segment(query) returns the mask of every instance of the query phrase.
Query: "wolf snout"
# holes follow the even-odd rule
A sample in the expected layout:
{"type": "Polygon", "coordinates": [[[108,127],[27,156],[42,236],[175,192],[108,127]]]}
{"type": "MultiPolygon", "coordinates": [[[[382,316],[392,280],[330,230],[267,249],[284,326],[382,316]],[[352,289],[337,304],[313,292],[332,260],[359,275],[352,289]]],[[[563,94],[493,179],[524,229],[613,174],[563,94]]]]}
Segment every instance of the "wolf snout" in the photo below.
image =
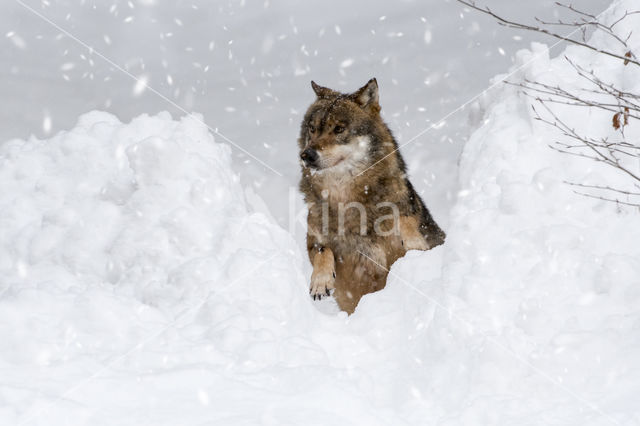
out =
{"type": "Polygon", "coordinates": [[[309,148],[303,151],[300,155],[300,157],[304,162],[307,166],[313,166],[317,165],[317,161],[319,157],[319,156],[316,150],[309,148]]]}

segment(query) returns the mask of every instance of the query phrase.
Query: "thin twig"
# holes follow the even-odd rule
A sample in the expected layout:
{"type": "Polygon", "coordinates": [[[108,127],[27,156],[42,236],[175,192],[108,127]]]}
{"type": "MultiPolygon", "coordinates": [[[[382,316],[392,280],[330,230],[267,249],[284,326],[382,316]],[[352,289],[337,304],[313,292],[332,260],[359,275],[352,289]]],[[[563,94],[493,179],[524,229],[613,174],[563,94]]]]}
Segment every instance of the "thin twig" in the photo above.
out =
{"type": "MultiPolygon", "coordinates": [[[[605,50],[599,48],[586,42],[585,40],[580,41],[554,32],[542,27],[534,26],[513,21],[503,17],[495,13],[488,7],[481,7],[476,5],[475,1],[469,0],[457,0],[458,2],[478,11],[491,16],[498,21],[501,25],[512,28],[519,29],[541,33],[552,37],[561,40],[574,44],[623,61],[627,64],[630,63],[640,67],[640,62],[631,54],[629,57],[605,50]]],[[[575,26],[582,26],[587,23],[579,24],[579,23],[575,26]]],[[[628,16],[628,11],[624,17],[628,16]]]]}

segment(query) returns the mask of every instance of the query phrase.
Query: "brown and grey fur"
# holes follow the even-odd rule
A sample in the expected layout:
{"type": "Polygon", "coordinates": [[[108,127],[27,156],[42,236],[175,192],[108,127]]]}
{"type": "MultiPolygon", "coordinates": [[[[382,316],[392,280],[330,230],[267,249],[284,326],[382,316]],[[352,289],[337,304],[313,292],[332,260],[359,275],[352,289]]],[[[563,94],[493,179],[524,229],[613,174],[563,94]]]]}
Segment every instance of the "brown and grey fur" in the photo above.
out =
{"type": "Polygon", "coordinates": [[[309,258],[313,266],[310,292],[314,299],[330,295],[330,290],[335,289],[334,296],[340,308],[351,315],[362,296],[385,287],[388,270],[395,261],[410,249],[427,250],[443,243],[446,235],[436,223],[406,175],[406,166],[398,150],[398,146],[390,130],[381,118],[377,82],[373,79],[352,94],[342,94],[311,82],[317,98],[308,109],[302,122],[298,141],[302,160],[302,176],[300,187],[309,209],[307,243],[309,258]],[[389,219],[393,207],[379,205],[386,202],[396,204],[399,220],[389,219]],[[353,202],[364,206],[364,220],[361,210],[354,207],[353,202]],[[376,232],[375,226],[386,232],[376,232]]]}

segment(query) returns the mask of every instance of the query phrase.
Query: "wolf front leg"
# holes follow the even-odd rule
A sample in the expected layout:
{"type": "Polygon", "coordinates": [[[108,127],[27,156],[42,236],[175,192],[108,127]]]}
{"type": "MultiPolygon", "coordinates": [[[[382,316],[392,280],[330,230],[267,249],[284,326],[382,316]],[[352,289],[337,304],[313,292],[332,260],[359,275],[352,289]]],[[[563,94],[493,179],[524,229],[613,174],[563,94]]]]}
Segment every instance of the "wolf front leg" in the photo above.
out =
{"type": "Polygon", "coordinates": [[[335,280],[336,276],[335,269],[335,261],[333,251],[326,247],[319,246],[315,249],[315,253],[312,260],[313,270],[311,278],[310,293],[314,300],[319,300],[331,294],[331,290],[335,289],[335,280]]]}
{"type": "Polygon", "coordinates": [[[412,216],[400,216],[399,221],[399,230],[403,246],[406,251],[413,250],[428,250],[431,248],[419,228],[420,224],[416,218],[412,216]]]}
{"type": "Polygon", "coordinates": [[[335,269],[335,260],[333,252],[330,248],[325,245],[327,232],[321,232],[322,222],[322,216],[317,208],[310,208],[308,217],[307,248],[310,262],[312,263],[313,269],[310,287],[310,294],[314,300],[320,300],[324,297],[330,296],[331,290],[335,289],[335,280],[336,276],[335,269]]]}

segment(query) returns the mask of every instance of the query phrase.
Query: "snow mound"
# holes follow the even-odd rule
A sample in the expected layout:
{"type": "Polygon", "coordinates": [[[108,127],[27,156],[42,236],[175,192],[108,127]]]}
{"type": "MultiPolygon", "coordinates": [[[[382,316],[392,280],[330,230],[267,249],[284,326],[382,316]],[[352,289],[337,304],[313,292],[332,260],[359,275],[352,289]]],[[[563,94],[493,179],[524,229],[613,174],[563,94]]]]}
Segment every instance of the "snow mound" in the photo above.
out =
{"type": "MultiPolygon", "coordinates": [[[[628,425],[640,423],[640,410],[636,397],[640,391],[640,220],[639,210],[577,195],[566,182],[582,182],[621,187],[625,177],[618,171],[590,160],[558,153],[547,146],[564,137],[555,129],[534,119],[532,100],[508,85],[486,96],[484,122],[466,144],[460,161],[460,194],[450,219],[439,282],[446,295],[425,333],[424,344],[430,347],[422,357],[434,371],[430,386],[419,390],[434,401],[436,410],[430,411],[446,424],[532,424],[628,425]]],[[[563,56],[632,93],[640,93],[640,69],[585,49],[570,47],[558,58],[550,59],[545,45],[533,44],[531,51],[519,51],[510,81],[517,83],[529,79],[575,92],[587,86],[563,56]]],[[[570,126],[590,136],[617,139],[610,114],[591,109],[559,105],[553,107],[557,115],[570,126]]],[[[404,259],[393,268],[396,282],[419,283],[422,271],[433,263],[425,252],[414,266],[404,259]]],[[[622,34],[633,33],[629,43],[632,51],[640,52],[640,35],[634,31],[640,24],[637,14],[615,29],[622,34]]],[[[612,22],[637,6],[630,0],[615,3],[602,17],[612,22]]],[[[625,130],[630,141],[640,139],[640,130],[636,123],[625,130]]],[[[593,37],[594,43],[609,47],[611,40],[597,31],[593,37]]],[[[640,162],[628,165],[639,173],[640,162]]]]}
{"type": "Polygon", "coordinates": [[[187,117],[178,122],[165,113],[154,117],[142,116],[125,125],[107,113],[95,112],[82,116],[73,130],[61,133],[50,140],[10,141],[0,147],[3,166],[0,172],[0,204],[4,213],[0,221],[2,270],[6,295],[25,290],[35,283],[63,292],[94,285],[106,285],[122,294],[132,294],[143,304],[170,308],[179,300],[206,295],[217,282],[226,282],[263,263],[267,254],[291,256],[290,238],[260,215],[247,213],[242,189],[230,168],[230,147],[216,143],[198,117],[187,117]]]}
{"type": "MultiPolygon", "coordinates": [[[[76,127],[47,140],[10,141],[0,145],[1,182],[0,345],[0,419],[3,424],[79,425],[264,424],[387,424],[402,421],[406,406],[412,414],[417,388],[406,385],[429,374],[415,354],[423,349],[420,339],[406,348],[417,320],[422,331],[429,321],[418,318],[424,308],[432,315],[433,307],[393,282],[386,291],[366,297],[356,316],[322,314],[308,296],[308,277],[302,276],[301,255],[292,237],[262,214],[250,213],[244,204],[242,189],[230,168],[229,147],[215,143],[197,116],[175,121],[167,114],[139,117],[124,125],[107,113],[93,112],[81,117],[76,127]]],[[[428,258],[438,260],[442,251],[438,247],[428,258]]]]}
{"type": "MultiPolygon", "coordinates": [[[[16,424],[34,414],[33,421],[43,424],[74,423],[120,424],[128,409],[137,410],[157,400],[163,391],[149,392],[147,386],[165,386],[203,408],[202,401],[208,401],[206,386],[192,388],[186,395],[181,387],[212,379],[215,374],[203,374],[200,362],[252,370],[273,362],[284,349],[304,356],[296,342],[281,341],[303,328],[310,306],[305,280],[299,273],[301,259],[291,237],[260,214],[250,214],[245,207],[242,189],[231,169],[230,148],[215,142],[197,116],[175,121],[166,113],[154,117],[142,116],[125,125],[107,113],[94,112],[81,116],[76,127],[49,140],[10,141],[0,145],[0,291],[0,328],[3,377],[0,389],[0,415],[3,424],[16,424]],[[124,406],[112,413],[101,413],[96,406],[124,406]],[[141,377],[159,369],[164,373],[152,377],[150,385],[141,377]],[[211,345],[192,343],[206,335],[211,345]]],[[[178,419],[158,413],[158,418],[149,415],[150,424],[178,424],[178,419]]]]}

